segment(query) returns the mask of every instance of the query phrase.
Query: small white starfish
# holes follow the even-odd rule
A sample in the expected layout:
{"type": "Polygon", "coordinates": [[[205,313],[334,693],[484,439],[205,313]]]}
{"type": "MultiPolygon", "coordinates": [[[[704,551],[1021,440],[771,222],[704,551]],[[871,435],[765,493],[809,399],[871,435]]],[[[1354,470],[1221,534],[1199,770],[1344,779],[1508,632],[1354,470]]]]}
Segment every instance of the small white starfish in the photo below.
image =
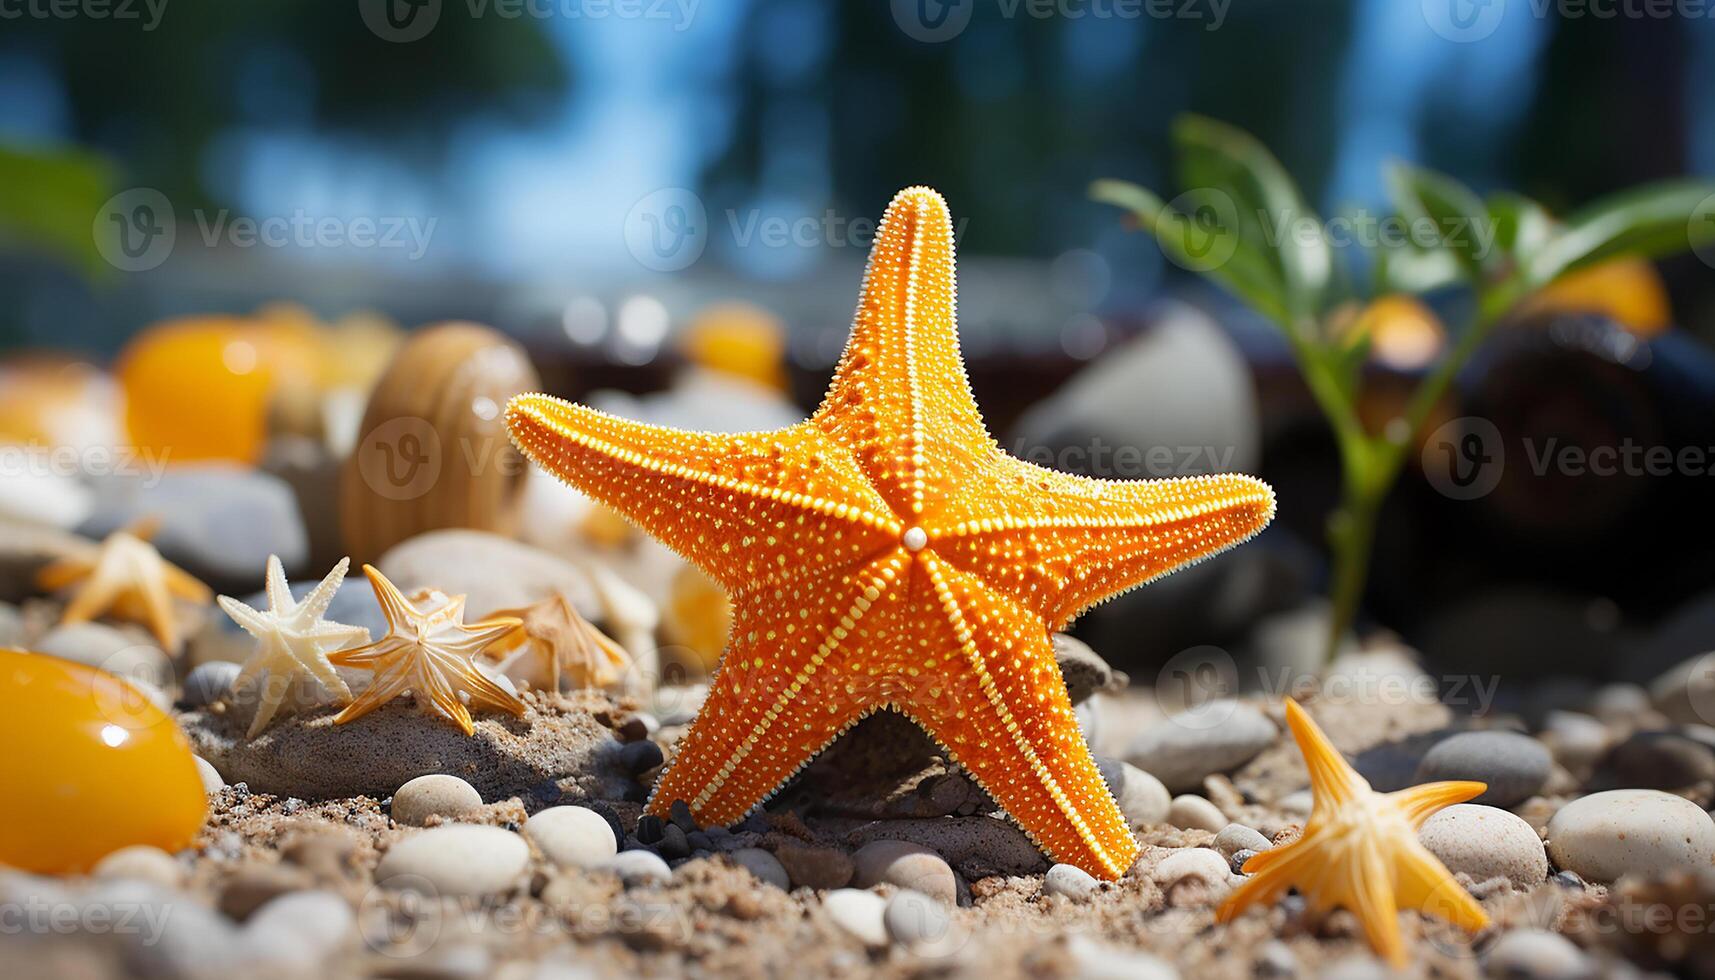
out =
{"type": "MultiPolygon", "coordinates": [[[[234,621],[257,640],[256,649],[233,684],[235,690],[255,681],[264,669],[274,681],[308,673],[344,703],[351,700],[351,691],[327,658],[329,652],[369,641],[369,632],[365,627],[345,625],[321,619],[342,583],[350,562],[343,558],[310,594],[295,603],[279,557],[271,555],[267,567],[266,591],[269,608],[265,613],[224,595],[217,598],[220,606],[234,621]]],[[[285,694],[286,684],[259,685],[260,697],[247,737],[254,738],[272,719],[285,694]]]]}

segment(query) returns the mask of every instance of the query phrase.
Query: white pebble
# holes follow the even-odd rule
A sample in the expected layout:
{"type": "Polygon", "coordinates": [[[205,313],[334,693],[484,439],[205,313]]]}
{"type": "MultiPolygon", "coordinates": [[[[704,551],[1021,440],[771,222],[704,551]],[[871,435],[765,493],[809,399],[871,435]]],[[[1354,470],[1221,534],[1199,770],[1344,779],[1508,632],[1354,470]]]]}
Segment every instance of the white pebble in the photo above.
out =
{"type": "Polygon", "coordinates": [[[213,794],[224,788],[226,784],[222,776],[211,763],[199,756],[193,756],[206,793],[213,794]]]}
{"type": "Polygon", "coordinates": [[[940,902],[919,892],[906,889],[898,892],[887,900],[883,916],[885,929],[895,942],[912,949],[932,948],[946,941],[952,935],[952,920],[948,909],[940,902]]]}
{"type": "Polygon", "coordinates": [[[1212,849],[1195,847],[1177,849],[1159,862],[1154,869],[1153,876],[1157,883],[1165,888],[1187,878],[1197,878],[1212,884],[1223,884],[1228,882],[1230,874],[1228,863],[1222,856],[1212,849]]]}
{"type": "Polygon", "coordinates": [[[1559,934],[1538,929],[1517,929],[1503,933],[1482,957],[1485,976],[1507,980],[1581,980],[1591,974],[1589,959],[1574,944],[1559,934]]]}
{"type": "Polygon", "coordinates": [[[1228,821],[1224,814],[1211,802],[1202,797],[1190,794],[1176,796],[1171,802],[1167,816],[1167,823],[1182,829],[1193,829],[1217,832],[1227,825],[1228,821]]]}
{"type": "Polygon", "coordinates": [[[1042,889],[1044,895],[1061,895],[1080,901],[1088,899],[1099,889],[1101,883],[1091,875],[1078,867],[1067,864],[1055,864],[1049,869],[1044,878],[1042,889]]]}
{"type": "Polygon", "coordinates": [[[480,794],[467,781],[455,776],[437,773],[419,776],[408,781],[394,793],[391,812],[394,821],[409,826],[424,826],[430,817],[455,818],[469,815],[484,806],[480,794]]]}
{"type": "Polygon", "coordinates": [[[352,937],[355,918],[350,907],[339,894],[323,890],[307,890],[288,893],[271,900],[255,911],[245,924],[241,941],[262,961],[302,971],[314,970],[352,937]]]}
{"type": "Polygon", "coordinates": [[[1238,851],[1245,850],[1260,852],[1272,849],[1273,845],[1270,839],[1251,827],[1236,823],[1231,823],[1222,828],[1216,835],[1213,844],[1216,850],[1224,856],[1229,858],[1238,851]]]}
{"type": "Polygon", "coordinates": [[[1455,873],[1464,872],[1477,881],[1504,876],[1521,888],[1528,888],[1543,882],[1547,878],[1548,862],[1541,839],[1526,821],[1507,810],[1475,804],[1457,804],[1438,811],[1425,822],[1417,835],[1425,847],[1455,873]]]}
{"type": "Polygon", "coordinates": [[[671,881],[672,872],[665,860],[651,851],[643,850],[629,850],[618,853],[602,866],[614,873],[628,886],[658,884],[664,884],[671,881]]]}
{"type": "Polygon", "coordinates": [[[1595,882],[1612,882],[1623,874],[1654,875],[1685,868],[1707,868],[1715,864],[1715,823],[1702,808],[1681,797],[1654,790],[1621,789],[1593,794],[1567,803],[1551,819],[1546,829],[1548,853],[1556,865],[1595,882]]]}
{"type": "Polygon", "coordinates": [[[1120,949],[1080,934],[1075,934],[1067,944],[1073,975],[1078,980],[1178,980],[1179,974],[1171,964],[1151,954],[1120,949]]]}
{"type": "Polygon", "coordinates": [[[169,888],[177,887],[183,876],[183,870],[176,859],[161,849],[147,845],[133,845],[116,850],[103,857],[92,869],[92,877],[113,880],[125,879],[145,881],[169,888]]]}
{"type": "Polygon", "coordinates": [[[521,831],[555,865],[583,868],[596,867],[612,859],[618,852],[618,843],[611,825],[598,813],[585,807],[566,805],[545,809],[529,817],[521,831]]]}
{"type": "Polygon", "coordinates": [[[528,845],[518,835],[496,827],[452,824],[426,830],[397,842],[383,857],[375,872],[376,881],[385,887],[420,891],[449,896],[480,896],[503,892],[516,884],[531,859],[528,845]]]}
{"type": "Polygon", "coordinates": [[[843,929],[867,945],[880,947],[887,944],[888,936],[885,920],[886,901],[879,895],[865,889],[843,888],[830,891],[823,898],[823,907],[833,921],[843,929]]]}

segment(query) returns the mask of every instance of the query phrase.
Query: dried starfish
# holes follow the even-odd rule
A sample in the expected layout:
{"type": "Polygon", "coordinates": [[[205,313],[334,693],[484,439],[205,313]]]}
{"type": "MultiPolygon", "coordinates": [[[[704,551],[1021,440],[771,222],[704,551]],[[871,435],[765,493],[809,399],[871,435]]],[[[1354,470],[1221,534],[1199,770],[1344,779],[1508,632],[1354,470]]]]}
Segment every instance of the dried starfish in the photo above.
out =
{"type": "Polygon", "coordinates": [[[350,560],[343,557],[318,586],[301,601],[294,601],[279,558],[271,554],[266,569],[267,612],[255,609],[224,595],[216,600],[231,619],[257,640],[256,648],[234,682],[234,689],[258,682],[261,672],[267,670],[270,683],[259,685],[260,697],[247,737],[253,738],[269,724],[285,696],[285,681],[308,673],[343,702],[351,701],[350,689],[328,660],[328,652],[357,643],[370,641],[367,628],[324,621],[323,617],[344,579],[350,560]]]}
{"type": "Polygon", "coordinates": [[[1416,833],[1431,814],[1447,806],[1474,798],[1487,788],[1483,782],[1453,781],[1430,783],[1387,794],[1377,793],[1343,758],[1312,719],[1294,700],[1286,701],[1286,718],[1310,773],[1315,806],[1299,840],[1255,855],[1242,868],[1250,876],[1217,909],[1217,921],[1227,922],[1252,904],[1272,902],[1293,885],[1305,895],[1310,912],[1321,913],[1340,906],[1357,914],[1372,947],[1399,969],[1407,963],[1397,915],[1401,905],[1443,918],[1472,932],[1487,927],[1489,920],[1482,908],[1454,879],[1443,864],[1420,843],[1416,833]]]}
{"type": "Polygon", "coordinates": [[[633,661],[627,651],[583,618],[561,594],[556,593],[529,606],[497,611],[494,616],[515,618],[523,622],[520,629],[496,641],[487,651],[488,655],[503,658],[502,670],[511,677],[518,668],[530,666],[530,661],[540,668],[546,689],[558,692],[563,674],[574,684],[584,687],[607,687],[619,681],[633,661]]]}
{"type": "Polygon", "coordinates": [[[45,592],[54,592],[82,583],[62,613],[62,624],[84,623],[107,611],[117,618],[147,624],[165,651],[176,654],[183,645],[172,602],[174,596],[199,604],[208,604],[213,593],[205,584],[164,559],[150,541],[160,525],[157,519],[147,518],[107,536],[93,556],[72,556],[56,560],[37,572],[37,586],[45,592]]]}
{"type": "Polygon", "coordinates": [[[469,736],[475,732],[470,713],[459,695],[467,694],[472,704],[523,716],[525,703],[489,678],[474,664],[474,656],[521,625],[517,618],[493,618],[470,624],[463,623],[465,597],[426,592],[409,599],[374,566],[363,566],[389,626],[388,634],[371,644],[330,654],[332,664],[375,671],[373,683],[334,718],[336,725],[356,719],[409,690],[420,707],[444,715],[469,736]]]}
{"type": "Polygon", "coordinates": [[[849,344],[822,406],[804,423],[771,433],[701,434],[627,421],[544,395],[518,395],[507,407],[508,426],[519,448],[548,471],[619,511],[710,574],[733,598],[735,623],[705,704],[655,788],[648,811],[662,815],[679,799],[705,824],[731,823],[755,808],[841,733],[873,710],[898,709],[936,738],[1049,855],[1111,880],[1126,872],[1139,850],[1080,734],[1048,637],[1088,606],[1247,539],[1271,520],[1275,498],[1265,483],[1242,475],[1131,482],[1094,480],[1046,470],[1008,456],[987,433],[968,386],[957,344],[952,224],[943,198],[921,186],[897,194],[877,231],[849,344]]]}

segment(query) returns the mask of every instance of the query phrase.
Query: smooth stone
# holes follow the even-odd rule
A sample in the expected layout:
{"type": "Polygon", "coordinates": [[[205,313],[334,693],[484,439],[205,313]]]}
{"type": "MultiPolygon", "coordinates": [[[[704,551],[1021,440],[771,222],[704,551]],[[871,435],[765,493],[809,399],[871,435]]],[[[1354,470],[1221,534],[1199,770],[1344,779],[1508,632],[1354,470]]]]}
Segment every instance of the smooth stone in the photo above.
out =
{"type": "Polygon", "coordinates": [[[1179,980],[1179,973],[1170,963],[1151,954],[1118,948],[1082,934],[1074,934],[1066,945],[1072,980],[1179,980]]]}
{"type": "MultiPolygon", "coordinates": [[[[848,834],[847,843],[859,847],[878,840],[904,841],[929,849],[968,878],[974,879],[994,874],[1011,875],[1030,875],[1042,873],[1050,864],[1029,837],[1013,822],[1002,817],[980,816],[896,819],[875,821],[848,834]]],[[[919,887],[923,891],[939,896],[935,890],[919,887]]]]}
{"type": "Polygon", "coordinates": [[[1241,850],[1259,852],[1272,849],[1273,845],[1270,839],[1251,827],[1236,823],[1229,823],[1217,832],[1213,845],[1218,852],[1229,857],[1241,850]]]}
{"type": "Polygon", "coordinates": [[[1696,739],[1676,732],[1649,731],[1634,733],[1612,747],[1598,764],[1592,783],[1595,788],[1631,788],[1677,790],[1715,779],[1715,751],[1696,739]]]}
{"type": "Polygon", "coordinates": [[[872,841],[857,850],[852,857],[854,869],[854,885],[859,888],[869,888],[884,882],[923,893],[949,905],[957,902],[957,880],[951,867],[940,854],[926,847],[906,841],[884,839],[872,841]]]}
{"type": "Polygon", "coordinates": [[[1129,823],[1134,826],[1150,826],[1166,822],[1171,803],[1171,795],[1161,781],[1139,768],[1121,760],[1109,758],[1097,758],[1098,767],[1117,804],[1129,823]]]}
{"type": "Polygon", "coordinates": [[[587,575],[574,564],[550,552],[496,534],[467,528],[425,532],[395,545],[376,564],[383,573],[407,594],[417,589],[434,588],[451,595],[466,594],[470,621],[498,610],[525,607],[560,592],[586,618],[599,619],[603,611],[587,575]]]}
{"type": "Polygon", "coordinates": [[[225,780],[214,766],[199,756],[195,756],[194,761],[205,792],[211,795],[225,788],[226,784],[225,780]]]}
{"type": "Polygon", "coordinates": [[[1547,851],[1557,867],[1576,872],[1588,881],[1610,883],[1625,874],[1656,875],[1687,868],[1707,868],[1715,864],[1715,823],[1702,808],[1681,797],[1650,789],[1621,789],[1591,794],[1564,805],[1550,820],[1546,828],[1547,851]]]}
{"type": "Polygon", "coordinates": [[[1076,706],[1081,705],[1098,692],[1120,689],[1128,682],[1126,675],[1116,671],[1086,643],[1067,634],[1056,633],[1051,637],[1056,660],[1071,701],[1076,706]]]}
{"type": "Polygon", "coordinates": [[[786,871],[792,887],[802,887],[814,890],[829,890],[844,887],[851,882],[855,871],[851,856],[834,848],[786,842],[780,842],[773,854],[786,871]]]}
{"type": "Polygon", "coordinates": [[[0,474],[0,520],[47,526],[67,531],[86,521],[95,507],[95,497],[89,489],[72,476],[46,472],[33,472],[26,470],[0,474]]]}
{"type": "Polygon", "coordinates": [[[496,827],[468,825],[445,825],[416,833],[394,844],[382,859],[375,872],[376,881],[385,887],[421,890],[424,882],[442,896],[485,896],[505,891],[517,884],[530,860],[530,848],[519,835],[496,827]]]}
{"type": "Polygon", "coordinates": [[[1229,823],[1228,819],[1213,803],[1202,797],[1190,794],[1183,794],[1172,799],[1167,817],[1168,823],[1181,829],[1192,829],[1218,832],[1229,823]]]}
{"type": "Polygon", "coordinates": [[[455,776],[443,774],[428,774],[408,780],[394,793],[391,810],[392,818],[401,825],[423,827],[431,817],[453,818],[469,815],[483,806],[482,796],[468,782],[455,776]]]}
{"type": "Polygon", "coordinates": [[[1652,706],[1670,721],[1679,724],[1715,724],[1715,653],[1702,653],[1685,660],[1666,670],[1650,684],[1652,706]]]}
{"type": "Polygon", "coordinates": [[[727,855],[738,865],[748,871],[758,880],[776,887],[784,891],[791,890],[791,880],[785,867],[773,854],[766,850],[752,847],[734,850],[727,855]]]}
{"type": "Polygon", "coordinates": [[[593,869],[611,860],[618,852],[618,843],[607,819],[595,811],[582,806],[564,805],[544,809],[529,817],[521,831],[555,865],[593,869]]]}
{"type": "Polygon", "coordinates": [[[952,931],[952,918],[947,906],[933,898],[916,891],[905,889],[898,892],[886,901],[883,916],[884,927],[894,942],[911,949],[931,948],[949,938],[952,931]]]}
{"type": "Polygon", "coordinates": [[[8,602],[0,601],[0,647],[23,647],[28,632],[19,609],[8,602]]]}
{"type": "Polygon", "coordinates": [[[1043,895],[1061,895],[1079,901],[1088,900],[1100,887],[1100,882],[1087,872],[1075,866],[1067,864],[1054,864],[1045,875],[1042,887],[1043,895]]]}
{"type": "Polygon", "coordinates": [[[664,761],[664,753],[659,745],[648,739],[628,742],[619,750],[617,760],[620,767],[633,776],[641,775],[652,769],[661,765],[664,761]]]}
{"type": "Polygon", "coordinates": [[[1596,763],[1610,746],[1612,735],[1607,726],[1592,716],[1577,712],[1555,710],[1548,712],[1541,737],[1556,761],[1568,769],[1584,770],[1596,763]]]}
{"type": "Polygon", "coordinates": [[[1552,769],[1552,758],[1545,745],[1528,736],[1509,731],[1474,731],[1455,734],[1431,746],[1418,767],[1416,781],[1420,783],[1447,780],[1477,780],[1488,784],[1487,790],[1471,802],[1500,807],[1516,806],[1541,790],[1552,769]]]}
{"type": "Polygon", "coordinates": [[[131,680],[142,680],[159,689],[168,689],[174,684],[175,676],[171,660],[153,642],[142,642],[131,634],[101,623],[90,622],[55,627],[34,643],[34,651],[104,671],[131,680]]]}
{"type": "Polygon", "coordinates": [[[887,901],[879,895],[861,888],[842,888],[829,891],[823,898],[822,905],[831,920],[844,930],[869,946],[880,947],[888,944],[888,934],[885,918],[887,901]]]}
{"type": "Polygon", "coordinates": [[[1546,880],[1549,868],[1543,842],[1528,822],[1509,811],[1494,807],[1466,803],[1449,806],[1433,814],[1418,831],[1419,841],[1452,871],[1466,873],[1479,882],[1496,877],[1504,877],[1520,888],[1530,888],[1546,880]]]}
{"type": "Polygon", "coordinates": [[[221,885],[217,903],[219,910],[230,919],[241,922],[247,921],[254,912],[280,896],[295,892],[307,887],[309,880],[302,868],[283,863],[245,866],[225,878],[221,885]]]}
{"type": "Polygon", "coordinates": [[[1212,884],[1224,884],[1229,880],[1230,872],[1228,862],[1214,850],[1198,847],[1177,848],[1157,864],[1152,876],[1162,887],[1167,887],[1187,878],[1197,878],[1212,884]]]}
{"type": "Polygon", "coordinates": [[[1614,723],[1630,722],[1652,709],[1649,693],[1639,685],[1627,683],[1612,683],[1604,686],[1597,690],[1590,700],[1590,713],[1605,722],[1614,723]]]}
{"type": "Polygon", "coordinates": [[[1562,935],[1541,929],[1513,929],[1502,933],[1481,957],[1484,976],[1499,980],[1583,980],[1594,975],[1591,961],[1579,948],[1562,935]]]}
{"type": "Polygon", "coordinates": [[[629,850],[620,852],[603,864],[603,868],[617,875],[627,886],[663,884],[671,881],[672,872],[666,861],[651,851],[643,850],[629,850]]]}
{"type": "Polygon", "coordinates": [[[93,877],[101,879],[128,879],[148,882],[167,888],[177,887],[185,875],[178,861],[162,849],[148,845],[132,845],[114,851],[97,862],[91,871],[93,877]]]}
{"type": "Polygon", "coordinates": [[[159,923],[159,935],[152,935],[144,926],[125,947],[125,976],[207,978],[242,975],[248,965],[238,931],[223,915],[184,893],[133,880],[98,882],[76,899],[90,922],[98,909],[104,923],[159,923]]]}
{"type": "Polygon", "coordinates": [[[53,561],[67,557],[92,558],[96,552],[96,544],[76,534],[44,526],[0,519],[0,599],[15,602],[40,594],[36,582],[38,572],[53,561]]]}
{"type": "Polygon", "coordinates": [[[283,968],[304,971],[315,969],[352,938],[357,923],[352,909],[340,895],[324,890],[304,890],[281,895],[257,909],[246,922],[241,939],[247,948],[264,963],[283,968]]]}
{"type": "Polygon", "coordinates": [[[199,664],[188,673],[183,683],[180,702],[194,708],[205,707],[226,697],[242,671],[242,665],[231,661],[215,660],[199,664]]]}
{"type": "Polygon", "coordinates": [[[1313,812],[1314,804],[1314,796],[1312,791],[1307,789],[1290,792],[1276,801],[1276,807],[1284,813],[1295,816],[1308,816],[1313,812]]]}
{"type": "Polygon", "coordinates": [[[272,554],[279,557],[289,573],[302,569],[308,557],[308,539],[292,489],[280,479],[247,467],[215,464],[191,464],[170,468],[157,480],[104,480],[95,513],[78,528],[86,536],[99,539],[148,515],[161,520],[153,542],[165,558],[217,586],[254,582],[272,554]]]}
{"type": "Polygon", "coordinates": [[[1125,761],[1155,776],[1171,792],[1197,791],[1207,776],[1230,771],[1250,761],[1277,738],[1278,732],[1270,718],[1251,706],[1227,699],[1211,701],[1193,710],[1176,714],[1139,733],[1127,748],[1125,761]]]}

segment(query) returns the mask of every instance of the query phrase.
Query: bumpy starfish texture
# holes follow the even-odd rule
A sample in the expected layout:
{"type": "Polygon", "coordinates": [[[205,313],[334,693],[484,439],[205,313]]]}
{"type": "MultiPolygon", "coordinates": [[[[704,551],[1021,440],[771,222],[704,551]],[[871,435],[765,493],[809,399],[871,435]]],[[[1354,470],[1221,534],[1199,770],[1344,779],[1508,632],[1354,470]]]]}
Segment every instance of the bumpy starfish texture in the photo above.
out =
{"type": "Polygon", "coordinates": [[[494,616],[519,619],[522,624],[520,629],[497,641],[487,650],[488,655],[503,658],[502,670],[512,677],[523,667],[534,677],[542,678],[545,689],[558,692],[563,676],[573,684],[584,687],[607,687],[619,681],[633,661],[625,650],[582,617],[562,595],[556,594],[526,607],[497,611],[494,616]]]}
{"type": "Polygon", "coordinates": [[[1397,914],[1402,906],[1434,915],[1474,932],[1490,924],[1483,909],[1454,879],[1444,865],[1419,842],[1417,831],[1436,810],[1474,798],[1487,788],[1483,782],[1455,781],[1430,783],[1387,794],[1377,793],[1343,758],[1312,719],[1294,700],[1285,702],[1289,725],[1310,772],[1315,805],[1299,840],[1255,855],[1241,869],[1251,877],[1233,891],[1216,912],[1218,921],[1227,922],[1252,904],[1271,902],[1296,885],[1314,914],[1345,907],[1357,915],[1372,947],[1397,967],[1405,967],[1407,959],[1397,914]]]}
{"type": "Polygon", "coordinates": [[[374,682],[334,718],[336,725],[350,722],[409,690],[421,708],[449,718],[467,737],[475,732],[471,714],[459,696],[465,694],[472,705],[523,716],[526,705],[486,675],[476,665],[473,657],[521,625],[516,618],[493,618],[470,624],[463,623],[464,597],[425,592],[409,599],[374,566],[363,566],[389,626],[388,634],[371,644],[330,654],[332,664],[375,671],[374,682]]]}
{"type": "Polygon", "coordinates": [[[36,584],[47,593],[78,585],[77,590],[64,609],[61,622],[67,624],[85,623],[104,613],[123,619],[146,624],[166,652],[177,653],[183,642],[173,605],[175,597],[201,605],[209,602],[213,593],[202,582],[165,560],[149,541],[159,526],[156,520],[148,519],[109,535],[91,557],[66,557],[53,562],[39,571],[36,584]]]}
{"type": "Polygon", "coordinates": [[[294,601],[279,558],[271,554],[266,568],[267,611],[254,609],[228,596],[219,596],[217,601],[230,618],[258,641],[254,651],[234,682],[234,690],[258,683],[263,670],[268,673],[268,682],[259,686],[259,700],[247,737],[253,738],[268,726],[286,695],[290,682],[307,673],[344,703],[352,700],[349,688],[328,660],[328,652],[370,640],[367,628],[326,621],[323,617],[342,583],[350,562],[344,557],[302,601],[294,601]]]}
{"type": "Polygon", "coordinates": [[[1006,455],[986,431],[967,382],[957,342],[952,226],[945,202],[930,188],[909,188],[895,197],[877,231],[850,340],[824,402],[808,421],[781,431],[733,435],[689,432],[626,421],[547,396],[520,395],[507,406],[508,427],[521,450],[546,469],[631,519],[709,573],[733,598],[734,626],[704,706],[657,784],[648,809],[662,815],[679,799],[704,823],[731,823],[755,808],[842,732],[873,710],[896,709],[916,721],[989,792],[1047,854],[1111,880],[1126,872],[1139,849],[1090,756],[1055,661],[1049,635],[1088,606],[1255,535],[1274,514],[1273,491],[1252,477],[1222,476],[1138,482],[1092,480],[1042,469],[1006,455]]]}

